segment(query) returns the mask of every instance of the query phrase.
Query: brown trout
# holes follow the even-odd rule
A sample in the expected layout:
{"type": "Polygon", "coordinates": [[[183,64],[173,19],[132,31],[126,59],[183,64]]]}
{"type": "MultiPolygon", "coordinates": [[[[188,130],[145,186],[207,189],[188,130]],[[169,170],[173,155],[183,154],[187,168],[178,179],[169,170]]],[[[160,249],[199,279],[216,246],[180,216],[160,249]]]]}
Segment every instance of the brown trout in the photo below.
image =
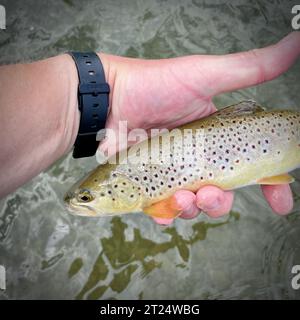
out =
{"type": "Polygon", "coordinates": [[[184,189],[194,191],[205,185],[213,185],[226,190],[231,190],[253,184],[262,184],[266,185],[291,183],[294,179],[287,173],[300,166],[300,112],[292,111],[266,111],[253,101],[244,101],[238,104],[224,108],[205,118],[190,123],[180,127],[166,139],[170,143],[162,143],[167,134],[167,132],[134,145],[135,151],[130,154],[127,150],[120,152],[117,157],[119,161],[115,164],[107,163],[99,166],[66,194],[65,200],[70,210],[75,214],[87,216],[103,216],[144,211],[153,217],[174,218],[180,214],[181,209],[177,204],[173,195],[177,190],[184,189]],[[145,155],[139,159],[136,155],[145,155]],[[189,133],[183,136],[182,132],[189,133]]]}

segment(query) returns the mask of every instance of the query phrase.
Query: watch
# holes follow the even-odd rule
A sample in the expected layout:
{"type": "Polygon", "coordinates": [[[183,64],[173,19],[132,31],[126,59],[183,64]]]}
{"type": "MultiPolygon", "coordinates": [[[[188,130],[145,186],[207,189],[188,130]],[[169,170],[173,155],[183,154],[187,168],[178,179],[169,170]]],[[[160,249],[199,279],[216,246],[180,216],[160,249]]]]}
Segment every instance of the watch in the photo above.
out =
{"type": "Polygon", "coordinates": [[[104,130],[109,106],[109,96],[110,88],[108,83],[106,83],[104,70],[100,59],[95,52],[68,52],[73,59],[76,65],[79,78],[78,93],[78,105],[80,112],[80,122],[78,134],[74,145],[73,154],[73,158],[78,158],[87,157],[95,155],[99,142],[96,138],[99,130],[104,130]]]}

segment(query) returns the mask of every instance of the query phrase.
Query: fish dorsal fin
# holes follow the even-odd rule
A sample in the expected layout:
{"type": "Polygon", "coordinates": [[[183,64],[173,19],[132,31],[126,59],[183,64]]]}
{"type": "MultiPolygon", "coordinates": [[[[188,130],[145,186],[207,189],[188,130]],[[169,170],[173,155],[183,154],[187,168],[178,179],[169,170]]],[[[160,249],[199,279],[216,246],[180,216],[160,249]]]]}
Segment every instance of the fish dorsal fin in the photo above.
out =
{"type": "Polygon", "coordinates": [[[244,115],[255,114],[253,113],[264,111],[264,110],[265,109],[258,105],[255,101],[251,100],[244,100],[246,101],[241,101],[240,103],[226,107],[220,110],[219,110],[211,115],[213,117],[222,117],[220,118],[235,116],[240,115],[244,115]]]}

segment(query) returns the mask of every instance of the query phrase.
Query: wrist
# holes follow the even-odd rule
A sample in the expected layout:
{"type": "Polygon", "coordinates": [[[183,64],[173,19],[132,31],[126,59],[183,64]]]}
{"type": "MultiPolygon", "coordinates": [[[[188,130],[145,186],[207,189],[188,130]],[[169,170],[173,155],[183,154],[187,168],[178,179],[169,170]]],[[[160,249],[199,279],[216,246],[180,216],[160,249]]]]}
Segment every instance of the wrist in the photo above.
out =
{"type": "MultiPolygon", "coordinates": [[[[62,153],[63,154],[71,150],[73,146],[77,136],[79,128],[80,120],[80,112],[78,108],[78,98],[77,94],[79,81],[77,69],[74,61],[70,55],[67,54],[62,56],[65,60],[66,66],[68,72],[68,76],[67,87],[66,92],[68,92],[68,98],[66,104],[66,111],[62,119],[66,125],[65,129],[61,134],[61,140],[63,144],[61,147],[62,153]]],[[[103,66],[106,82],[110,85],[109,104],[109,108],[111,107],[113,90],[115,79],[116,70],[110,60],[111,55],[101,53],[97,53],[100,59],[103,66]]]]}
{"type": "Polygon", "coordinates": [[[73,146],[78,132],[80,120],[80,112],[78,108],[78,99],[77,95],[78,85],[79,81],[76,67],[72,59],[68,54],[65,54],[57,57],[56,56],[58,67],[61,63],[61,69],[65,70],[66,78],[63,82],[64,92],[63,104],[62,111],[60,114],[59,125],[60,130],[59,135],[60,135],[57,150],[59,157],[71,150],[73,146]]]}
{"type": "Polygon", "coordinates": [[[110,110],[112,105],[112,101],[114,89],[115,82],[117,70],[116,68],[116,64],[114,61],[114,56],[108,54],[102,53],[97,53],[100,59],[103,66],[106,81],[109,85],[110,87],[109,100],[109,112],[110,110]]]}

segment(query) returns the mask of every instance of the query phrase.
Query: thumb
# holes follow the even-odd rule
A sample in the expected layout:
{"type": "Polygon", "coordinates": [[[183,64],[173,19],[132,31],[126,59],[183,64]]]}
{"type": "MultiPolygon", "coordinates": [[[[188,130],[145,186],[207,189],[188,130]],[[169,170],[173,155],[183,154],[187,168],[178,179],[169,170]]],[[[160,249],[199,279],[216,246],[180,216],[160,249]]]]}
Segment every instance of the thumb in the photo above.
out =
{"type": "Polygon", "coordinates": [[[200,56],[199,67],[201,70],[201,74],[205,74],[210,85],[210,96],[251,86],[267,81],[272,80],[287,70],[296,60],[300,54],[300,32],[292,32],[276,44],[264,48],[251,50],[250,51],[220,56],[200,56]]]}

